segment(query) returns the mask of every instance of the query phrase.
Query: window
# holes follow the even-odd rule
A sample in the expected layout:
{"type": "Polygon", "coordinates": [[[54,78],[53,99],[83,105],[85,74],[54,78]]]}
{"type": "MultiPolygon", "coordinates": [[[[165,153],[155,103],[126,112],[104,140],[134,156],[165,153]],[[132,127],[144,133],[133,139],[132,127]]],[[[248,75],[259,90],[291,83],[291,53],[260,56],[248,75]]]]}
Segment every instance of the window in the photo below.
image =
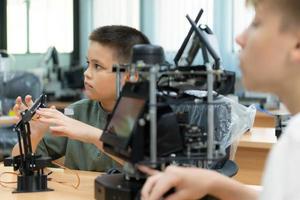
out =
{"type": "Polygon", "coordinates": [[[213,0],[188,0],[188,4],[186,0],[156,0],[155,3],[155,34],[154,43],[158,44],[163,47],[165,51],[177,51],[184,39],[190,27],[190,23],[188,21],[185,16],[188,14],[192,19],[195,19],[200,9],[203,8],[204,12],[200,20],[200,23],[209,25],[210,28],[213,28],[213,0]]]}
{"type": "Polygon", "coordinates": [[[23,0],[9,0],[11,1],[7,1],[7,42],[8,52],[13,53],[26,53],[27,49],[27,44],[26,17],[26,5],[23,0]]]}
{"type": "Polygon", "coordinates": [[[73,0],[9,0],[7,3],[7,42],[8,52],[15,54],[30,53],[45,53],[49,46],[55,46],[59,52],[69,53],[73,51],[73,0]]]}
{"type": "Polygon", "coordinates": [[[233,7],[233,39],[234,44],[233,45],[233,51],[236,52],[241,48],[234,42],[234,39],[248,27],[251,22],[253,17],[254,17],[254,10],[251,8],[250,7],[246,7],[246,0],[234,0],[233,7]]]}
{"type": "Polygon", "coordinates": [[[108,0],[110,1],[104,0],[94,0],[93,3],[93,28],[95,28],[106,25],[125,25],[133,27],[137,29],[141,28],[140,27],[140,0],[108,0]]]}

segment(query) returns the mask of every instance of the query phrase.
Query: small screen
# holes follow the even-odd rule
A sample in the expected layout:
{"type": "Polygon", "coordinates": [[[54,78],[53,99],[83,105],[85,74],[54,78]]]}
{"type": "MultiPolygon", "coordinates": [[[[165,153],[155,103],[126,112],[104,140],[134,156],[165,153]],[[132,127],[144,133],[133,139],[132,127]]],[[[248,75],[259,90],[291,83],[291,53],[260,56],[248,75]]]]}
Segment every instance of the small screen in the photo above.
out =
{"type": "Polygon", "coordinates": [[[138,117],[144,107],[145,101],[144,99],[140,99],[127,97],[122,97],[119,102],[113,114],[113,116],[109,123],[107,127],[107,131],[111,134],[114,134],[122,138],[129,138],[132,132],[138,117]]]}

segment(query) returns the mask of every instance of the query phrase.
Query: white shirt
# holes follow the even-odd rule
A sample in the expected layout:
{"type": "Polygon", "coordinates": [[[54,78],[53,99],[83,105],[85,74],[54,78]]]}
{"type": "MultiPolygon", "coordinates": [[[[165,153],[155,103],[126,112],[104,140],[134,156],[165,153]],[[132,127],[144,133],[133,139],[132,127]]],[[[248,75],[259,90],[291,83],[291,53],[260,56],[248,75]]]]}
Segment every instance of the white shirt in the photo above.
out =
{"type": "Polygon", "coordinates": [[[265,172],[263,179],[263,190],[260,196],[260,200],[300,200],[300,114],[296,114],[290,121],[284,132],[281,136],[279,140],[272,150],[268,159],[265,172]]]}

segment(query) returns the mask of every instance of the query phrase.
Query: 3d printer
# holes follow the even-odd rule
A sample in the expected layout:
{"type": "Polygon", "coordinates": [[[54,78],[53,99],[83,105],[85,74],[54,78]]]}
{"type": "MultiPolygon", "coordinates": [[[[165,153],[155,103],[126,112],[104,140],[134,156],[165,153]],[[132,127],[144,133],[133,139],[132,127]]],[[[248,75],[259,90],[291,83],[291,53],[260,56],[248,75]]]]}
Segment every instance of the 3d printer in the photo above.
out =
{"type": "MultiPolygon", "coordinates": [[[[173,164],[177,165],[210,168],[216,168],[217,162],[225,156],[225,152],[214,139],[215,132],[219,130],[215,123],[216,119],[215,115],[218,104],[215,100],[219,95],[212,90],[221,91],[220,88],[226,89],[226,85],[231,86],[235,84],[224,84],[224,81],[233,80],[233,73],[226,73],[220,66],[220,58],[208,41],[203,29],[196,26],[203,12],[201,9],[194,23],[187,15],[187,17],[192,26],[190,31],[175,59],[179,58],[193,33],[198,39],[193,41],[198,42],[203,52],[205,65],[199,66],[174,66],[164,65],[164,55],[162,47],[151,45],[137,45],[133,47],[132,58],[132,64],[126,66],[116,65],[115,69],[117,76],[117,91],[121,91],[111,118],[107,124],[101,138],[106,151],[128,161],[123,174],[103,175],[95,179],[95,199],[139,199],[139,192],[145,180],[145,176],[137,171],[134,166],[136,163],[147,165],[161,170],[168,165],[173,164]],[[175,109],[185,104],[191,104],[197,108],[202,107],[206,114],[204,126],[191,123],[191,117],[189,112],[182,109],[175,109]],[[119,78],[122,71],[126,71],[132,75],[139,74],[140,78],[138,82],[129,82],[124,85],[122,92],[119,78]],[[194,88],[205,88],[206,92],[197,97],[185,91],[187,86],[194,88]]],[[[237,172],[237,167],[233,162],[230,172],[224,172],[231,176],[237,172]]]]}

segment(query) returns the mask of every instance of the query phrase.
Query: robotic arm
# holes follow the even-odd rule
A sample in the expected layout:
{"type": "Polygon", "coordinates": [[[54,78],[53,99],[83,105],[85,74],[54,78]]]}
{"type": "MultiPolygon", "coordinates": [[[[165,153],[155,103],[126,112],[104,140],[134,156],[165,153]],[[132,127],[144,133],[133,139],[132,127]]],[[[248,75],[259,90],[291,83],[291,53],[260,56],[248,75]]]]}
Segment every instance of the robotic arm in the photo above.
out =
{"type": "Polygon", "coordinates": [[[30,122],[38,109],[41,108],[46,107],[46,95],[41,95],[30,109],[26,110],[21,113],[21,119],[13,130],[17,132],[20,152],[20,155],[6,158],[4,161],[4,166],[13,166],[15,170],[19,170],[20,174],[18,177],[17,182],[18,182],[16,192],[31,192],[50,191],[47,186],[47,175],[44,174],[44,169],[51,161],[51,157],[43,157],[40,155],[36,155],[32,150],[31,139],[30,122]]]}

